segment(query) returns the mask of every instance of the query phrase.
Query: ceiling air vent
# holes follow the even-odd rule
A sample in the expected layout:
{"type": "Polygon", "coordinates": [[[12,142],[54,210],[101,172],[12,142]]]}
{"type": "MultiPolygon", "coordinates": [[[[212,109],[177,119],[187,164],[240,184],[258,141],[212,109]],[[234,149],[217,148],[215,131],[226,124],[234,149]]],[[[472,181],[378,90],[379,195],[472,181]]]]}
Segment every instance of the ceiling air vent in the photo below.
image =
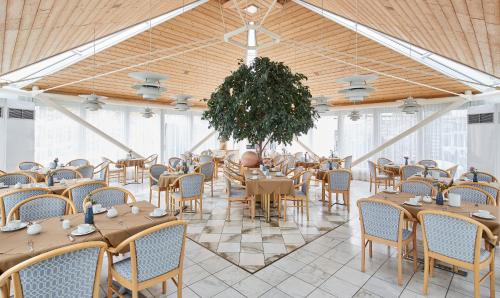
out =
{"type": "Polygon", "coordinates": [[[468,124],[490,123],[492,123],[494,122],[494,113],[484,113],[480,114],[469,114],[468,117],[468,124]]]}
{"type": "Polygon", "coordinates": [[[33,120],[34,118],[34,110],[29,110],[19,109],[9,108],[8,115],[9,118],[16,119],[24,119],[33,120]]]}

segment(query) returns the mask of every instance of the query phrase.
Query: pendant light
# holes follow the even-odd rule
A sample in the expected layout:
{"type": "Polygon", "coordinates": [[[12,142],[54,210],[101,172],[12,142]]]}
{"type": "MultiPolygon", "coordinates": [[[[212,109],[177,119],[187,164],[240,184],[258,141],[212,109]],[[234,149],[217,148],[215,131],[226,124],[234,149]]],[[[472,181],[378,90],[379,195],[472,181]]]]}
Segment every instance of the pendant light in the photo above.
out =
{"type": "Polygon", "coordinates": [[[108,97],[100,96],[96,95],[95,90],[95,76],[97,75],[96,64],[96,40],[95,27],[94,25],[93,39],[94,37],[93,44],[93,59],[94,77],[92,80],[92,93],[90,94],[85,94],[79,95],[80,97],[85,98],[85,101],[83,102],[83,106],[86,110],[91,111],[97,111],[101,109],[102,109],[105,104],[102,100],[107,98],[108,97]]]}

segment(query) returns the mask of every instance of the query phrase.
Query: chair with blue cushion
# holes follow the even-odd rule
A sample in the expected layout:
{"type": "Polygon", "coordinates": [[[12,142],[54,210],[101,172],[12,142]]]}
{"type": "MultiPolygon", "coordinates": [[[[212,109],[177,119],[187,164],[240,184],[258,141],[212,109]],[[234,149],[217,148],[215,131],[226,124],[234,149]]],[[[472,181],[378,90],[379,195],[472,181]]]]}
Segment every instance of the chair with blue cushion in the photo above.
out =
{"type": "Polygon", "coordinates": [[[351,170],[352,164],[352,155],[345,157],[343,161],[343,168],[349,170],[351,170]]]}
{"type": "Polygon", "coordinates": [[[393,163],[393,161],[387,158],[382,157],[377,159],[377,165],[381,166],[385,166],[384,165],[393,163]]]}
{"type": "Polygon", "coordinates": [[[453,186],[445,190],[443,193],[446,196],[451,193],[453,194],[457,194],[461,196],[461,201],[476,204],[487,204],[496,205],[496,200],[487,192],[479,188],[471,186],[465,185],[456,185],[458,186],[453,186]]]}
{"type": "Polygon", "coordinates": [[[245,186],[239,184],[233,183],[234,177],[231,172],[224,170],[224,177],[226,186],[227,200],[227,215],[226,220],[231,222],[231,208],[249,208],[250,212],[251,219],[253,220],[255,216],[255,198],[252,196],[247,196],[245,186]],[[236,205],[233,204],[236,203],[236,205]]]}
{"type": "Polygon", "coordinates": [[[67,169],[61,168],[53,171],[53,177],[55,181],[59,181],[63,179],[68,180],[82,178],[81,174],[75,170],[71,169],[67,169]]]}
{"type": "Polygon", "coordinates": [[[27,174],[23,173],[9,173],[1,175],[0,176],[0,184],[2,183],[5,185],[11,186],[17,184],[17,183],[24,184],[35,183],[35,179],[31,176],[27,174]]]}
{"type": "Polygon", "coordinates": [[[145,159],[143,165],[142,164],[139,168],[141,179],[141,183],[143,183],[145,174],[148,173],[149,173],[149,170],[153,165],[157,164],[158,156],[158,154],[152,154],[145,159]]]}
{"type": "Polygon", "coordinates": [[[499,205],[500,193],[500,189],[494,186],[484,182],[461,182],[459,185],[463,186],[464,185],[470,186],[481,189],[491,195],[493,199],[496,203],[496,205],[499,205]]]}
{"type": "Polygon", "coordinates": [[[95,180],[105,182],[108,184],[109,184],[109,175],[110,167],[109,169],[110,162],[106,160],[94,167],[93,178],[95,180]]]}
{"type": "Polygon", "coordinates": [[[3,288],[4,293],[4,297],[8,297],[6,285],[12,280],[14,285],[13,291],[15,297],[56,297],[61,298],[84,297],[99,297],[100,285],[99,287],[101,269],[103,261],[103,256],[107,246],[106,242],[98,241],[90,241],[60,248],[35,256],[12,267],[3,273],[0,277],[0,284],[3,288]]]}
{"type": "Polygon", "coordinates": [[[23,222],[29,222],[36,221],[53,217],[59,217],[68,214],[76,213],[74,203],[67,198],[59,195],[51,194],[45,194],[28,198],[15,205],[9,213],[8,217],[8,221],[15,219],[19,219],[23,222]]]}
{"type": "Polygon", "coordinates": [[[431,177],[438,176],[441,178],[452,178],[451,173],[447,171],[442,169],[434,168],[436,169],[428,169],[428,173],[431,177]]]}
{"type": "Polygon", "coordinates": [[[177,166],[181,164],[182,160],[181,158],[177,157],[170,157],[168,161],[169,170],[174,172],[177,171],[177,166]]]}
{"type": "Polygon", "coordinates": [[[328,207],[330,212],[332,205],[332,195],[335,194],[336,196],[336,203],[334,204],[339,204],[338,199],[338,195],[341,194],[344,202],[343,204],[347,207],[348,213],[350,210],[350,185],[352,176],[350,170],[342,169],[336,169],[338,170],[333,170],[326,173],[327,179],[326,187],[326,191],[328,199],[328,207]]]}
{"type": "MultiPolygon", "coordinates": [[[[160,164],[155,164],[150,167],[149,172],[150,189],[149,196],[149,201],[151,204],[152,200],[152,195],[153,191],[157,191],[157,206],[160,207],[161,195],[162,191],[166,192],[168,188],[164,187],[160,187],[158,184],[160,176],[166,172],[168,172],[169,168],[168,166],[160,164]]],[[[168,198],[165,199],[168,201],[168,198]]]]}
{"type": "Polygon", "coordinates": [[[401,182],[398,187],[400,191],[401,192],[408,193],[412,194],[416,196],[430,196],[435,195],[436,191],[432,184],[428,182],[419,180],[408,180],[401,182]]]}
{"type": "Polygon", "coordinates": [[[171,206],[175,206],[175,202],[179,203],[180,212],[179,217],[182,218],[184,203],[187,201],[195,203],[194,212],[197,213],[197,205],[200,204],[200,218],[203,214],[203,201],[204,175],[199,173],[194,173],[192,174],[187,174],[181,176],[172,183],[172,185],[178,185],[178,191],[173,193],[171,197],[171,206]]]}
{"type": "Polygon", "coordinates": [[[118,293],[119,289],[114,287],[112,282],[115,280],[122,286],[131,290],[133,298],[139,297],[139,291],[150,287],[161,282],[163,295],[167,293],[167,282],[170,278],[177,287],[177,297],[182,297],[183,280],[182,282],[185,242],[187,225],[185,221],[176,220],[154,226],[132,236],[125,240],[114,248],[108,248],[108,260],[113,260],[113,256],[128,250],[130,251],[130,258],[111,263],[108,276],[108,297],[112,297],[113,292],[118,293]]]}
{"type": "Polygon", "coordinates": [[[398,273],[398,284],[402,285],[403,281],[402,274],[402,263],[403,251],[412,241],[413,253],[413,268],[416,273],[417,267],[417,256],[416,233],[417,221],[408,211],[394,203],[381,199],[360,199],[357,203],[361,228],[361,271],[365,273],[365,248],[368,243],[370,259],[373,255],[372,248],[372,243],[375,242],[389,246],[396,247],[397,251],[398,273]],[[406,221],[413,223],[412,230],[405,229],[406,221]]]}
{"type": "Polygon", "coordinates": [[[386,187],[392,183],[394,186],[394,177],[390,175],[383,171],[383,169],[378,165],[371,161],[368,161],[369,171],[369,181],[370,193],[372,190],[372,184],[374,184],[374,188],[375,194],[376,194],[381,183],[384,183],[386,187]]]}
{"type": "Polygon", "coordinates": [[[84,159],[75,159],[73,160],[72,160],[66,164],[67,166],[78,167],[85,166],[90,164],[88,160],[84,159]]]}
{"type": "Polygon", "coordinates": [[[438,260],[466,270],[473,271],[474,297],[480,298],[480,283],[490,277],[490,297],[495,297],[495,246],[497,242],[497,238],[487,226],[475,220],[465,216],[454,213],[434,210],[426,210],[418,212],[418,217],[422,227],[422,233],[424,252],[424,286],[423,291],[424,295],[428,295],[428,283],[429,277],[433,275],[434,260],[438,260]],[[490,269],[481,279],[479,270],[490,269]],[[481,243],[484,238],[484,247],[481,243]]]}
{"type": "Polygon", "coordinates": [[[309,222],[309,211],[310,189],[310,183],[312,175],[311,171],[302,171],[301,176],[301,182],[294,185],[295,189],[294,195],[291,196],[287,195],[279,198],[278,211],[278,215],[281,216],[281,209],[283,209],[283,218],[286,222],[287,212],[288,207],[297,207],[297,215],[300,209],[302,216],[304,213],[304,206],[306,210],[306,217],[309,222]],[[293,206],[289,206],[288,203],[290,201],[294,202],[293,206]]]}
{"type": "Polygon", "coordinates": [[[213,157],[208,155],[201,155],[199,158],[199,163],[201,164],[209,162],[212,162],[213,161],[213,157]]]}
{"type": "Polygon", "coordinates": [[[425,169],[423,166],[419,165],[406,165],[401,167],[401,179],[402,181],[406,180],[412,176],[419,175],[423,173],[425,169]]]}
{"type": "Polygon", "coordinates": [[[213,198],[213,190],[214,176],[214,172],[215,166],[214,162],[207,162],[199,165],[195,170],[196,173],[200,173],[204,175],[204,182],[206,183],[210,183],[211,189],[211,195],[213,198]]]}
{"type": "Polygon", "coordinates": [[[436,168],[438,167],[438,165],[436,161],[432,160],[422,160],[417,163],[417,164],[425,167],[436,168]]]}
{"type": "Polygon", "coordinates": [[[40,164],[36,162],[27,161],[23,161],[18,164],[19,170],[24,171],[28,171],[33,169],[34,167],[39,168],[43,168],[43,165],[40,164]]]}
{"type": "Polygon", "coordinates": [[[6,223],[7,216],[14,207],[20,202],[28,198],[40,195],[48,194],[49,190],[45,188],[28,188],[26,189],[20,189],[12,191],[0,197],[0,206],[1,220],[1,224],[3,227],[6,223]]]}
{"type": "MultiPolygon", "coordinates": [[[[134,195],[127,190],[123,188],[115,187],[104,187],[91,191],[89,195],[93,201],[97,204],[101,204],[104,208],[108,209],[116,205],[128,204],[130,202],[135,203],[136,201],[134,195]]],[[[83,205],[85,205],[89,200],[89,196],[84,200],[83,205]]]]}
{"type": "Polygon", "coordinates": [[[68,188],[61,194],[67,197],[74,203],[77,213],[81,213],[84,212],[83,207],[83,202],[91,192],[97,189],[108,186],[105,182],[99,181],[90,181],[86,182],[79,183],[68,188]]]}
{"type": "MultiPolygon", "coordinates": [[[[483,182],[491,183],[492,182],[497,182],[497,178],[494,176],[488,173],[484,172],[477,172],[478,181],[483,182]]],[[[460,176],[460,179],[462,179],[466,178],[471,181],[473,180],[473,178],[474,174],[471,172],[466,172],[460,176]]]]}
{"type": "Polygon", "coordinates": [[[76,171],[80,174],[82,178],[87,178],[92,179],[94,175],[94,166],[90,165],[85,165],[87,166],[82,166],[77,168],[76,171]]]}

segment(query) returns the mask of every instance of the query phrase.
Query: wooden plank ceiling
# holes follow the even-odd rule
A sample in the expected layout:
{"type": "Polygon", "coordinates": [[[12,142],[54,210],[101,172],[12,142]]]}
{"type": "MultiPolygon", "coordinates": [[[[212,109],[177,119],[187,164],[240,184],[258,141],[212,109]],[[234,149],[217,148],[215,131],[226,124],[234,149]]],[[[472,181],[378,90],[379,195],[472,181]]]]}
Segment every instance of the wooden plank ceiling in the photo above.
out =
{"type": "MultiPolygon", "coordinates": [[[[145,32],[97,54],[95,63],[99,66],[94,71],[92,58],[87,59],[36,83],[41,89],[45,89],[116,69],[177,52],[176,56],[156,62],[149,67],[150,70],[166,74],[171,78],[165,84],[168,90],[157,101],[168,103],[172,102],[172,95],[183,93],[194,95],[194,105],[203,106],[202,99],[208,97],[230,72],[237,68],[237,60],[245,57],[244,50],[222,41],[222,34],[242,26],[242,22],[234,7],[226,5],[221,7],[217,1],[211,1],[154,28],[152,32],[152,43],[153,55],[149,57],[149,33],[145,32]],[[207,48],[194,50],[190,43],[197,41],[206,41],[212,39],[217,43],[207,48]],[[145,57],[134,59],[129,58],[139,54],[146,54],[145,57]],[[182,53],[190,48],[189,53],[182,53]]],[[[259,56],[268,56],[275,60],[282,61],[291,66],[292,70],[304,73],[309,79],[306,84],[310,86],[313,96],[322,95],[332,97],[332,104],[344,104],[348,103],[337,92],[343,86],[335,82],[338,77],[354,74],[354,68],[329,59],[341,59],[354,63],[355,43],[356,38],[354,32],[324,18],[292,2],[288,2],[282,6],[278,6],[265,22],[266,28],[282,36],[282,43],[259,52],[259,56]],[[328,58],[321,56],[321,49],[325,50],[328,58]]],[[[455,92],[463,92],[469,88],[381,45],[368,39],[358,36],[358,65],[455,92]]],[[[83,94],[90,93],[95,85],[96,94],[121,99],[140,100],[131,86],[135,82],[126,74],[131,71],[143,71],[147,68],[143,66],[138,68],[116,73],[96,79],[94,82],[83,82],[55,89],[49,92],[72,94],[83,94]]],[[[372,84],[377,89],[365,102],[379,102],[399,100],[408,96],[431,98],[449,96],[447,93],[417,86],[406,82],[390,78],[382,77],[372,84]]],[[[260,0],[256,3],[261,7],[266,4],[266,0],[260,0]]],[[[266,38],[259,33],[258,38],[262,42],[266,38]]],[[[237,39],[244,40],[243,34],[237,39]]]]}
{"type": "Polygon", "coordinates": [[[500,78],[500,0],[362,0],[358,0],[356,10],[356,1],[350,0],[303,0],[309,3],[370,27],[428,50],[496,76],[500,78]]]}
{"type": "Polygon", "coordinates": [[[146,20],[171,11],[196,0],[152,0],[148,1],[126,0],[84,0],[0,0],[0,74],[6,73],[76,47],[93,40],[94,26],[96,30],[96,37],[100,38],[146,20]],[[155,9],[149,9],[150,4],[155,9]]]}

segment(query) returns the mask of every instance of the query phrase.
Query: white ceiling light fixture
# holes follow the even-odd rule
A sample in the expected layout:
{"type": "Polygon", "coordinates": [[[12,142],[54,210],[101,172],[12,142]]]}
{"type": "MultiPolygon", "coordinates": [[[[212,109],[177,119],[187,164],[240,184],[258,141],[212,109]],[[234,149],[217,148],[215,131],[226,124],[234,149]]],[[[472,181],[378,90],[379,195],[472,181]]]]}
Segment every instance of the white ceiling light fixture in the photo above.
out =
{"type": "Polygon", "coordinates": [[[357,111],[353,110],[348,116],[351,121],[358,121],[361,117],[361,115],[359,111],[357,111]]]}
{"type": "Polygon", "coordinates": [[[167,80],[168,78],[167,76],[162,74],[151,72],[133,72],[129,73],[129,77],[142,81],[142,83],[139,83],[132,86],[132,88],[137,90],[137,94],[141,95],[145,99],[149,100],[153,100],[159,97],[162,92],[167,89],[161,86],[161,81],[167,80]]]}
{"type": "Polygon", "coordinates": [[[400,106],[399,107],[402,111],[403,113],[410,114],[414,114],[418,112],[420,110],[421,106],[413,97],[409,96],[408,98],[404,99],[403,104],[400,106]]]}
{"type": "Polygon", "coordinates": [[[174,98],[176,99],[176,103],[174,109],[180,111],[185,111],[189,110],[190,106],[189,105],[189,99],[193,97],[190,95],[182,94],[178,94],[180,95],[175,95],[174,98]]]}
{"type": "Polygon", "coordinates": [[[259,9],[260,8],[255,5],[252,4],[243,9],[247,12],[247,13],[252,14],[252,15],[258,12],[259,9]]]}
{"type": "Polygon", "coordinates": [[[329,98],[324,96],[318,96],[316,97],[312,97],[311,100],[312,104],[316,111],[317,112],[320,114],[327,112],[330,110],[330,106],[328,103],[329,98]]]}
{"type": "Polygon", "coordinates": [[[142,116],[142,117],[147,118],[147,119],[152,118],[155,114],[151,108],[147,107],[146,107],[142,113],[141,112],[142,116]]]}
{"type": "Polygon", "coordinates": [[[368,97],[371,92],[375,91],[375,88],[372,87],[367,83],[375,80],[379,77],[375,75],[352,75],[354,76],[349,76],[335,80],[339,83],[348,83],[348,86],[338,91],[340,93],[344,95],[344,97],[351,101],[356,102],[363,101],[367,97],[368,97]]]}
{"type": "Polygon", "coordinates": [[[93,111],[97,111],[101,109],[102,109],[105,104],[102,100],[108,98],[103,96],[98,96],[94,93],[91,94],[83,95],[78,95],[81,97],[86,99],[83,103],[83,105],[86,110],[93,111]]]}

